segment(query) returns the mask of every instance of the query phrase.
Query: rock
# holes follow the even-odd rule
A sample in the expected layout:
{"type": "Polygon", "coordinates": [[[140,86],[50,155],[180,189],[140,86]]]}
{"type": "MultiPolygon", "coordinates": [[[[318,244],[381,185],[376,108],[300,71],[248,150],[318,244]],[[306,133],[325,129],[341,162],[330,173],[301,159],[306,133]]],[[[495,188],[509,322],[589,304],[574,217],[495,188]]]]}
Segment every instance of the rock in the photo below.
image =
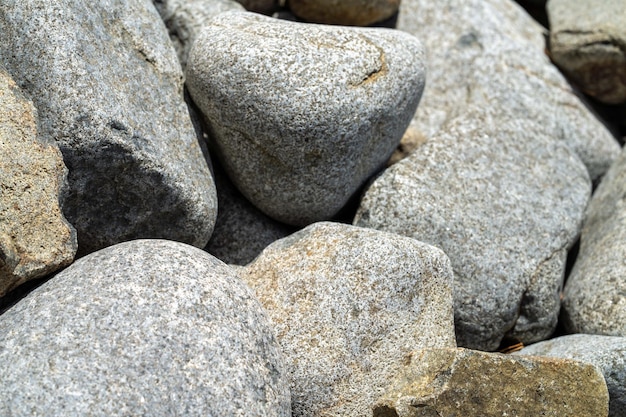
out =
{"type": "Polygon", "coordinates": [[[78,231],[79,253],[84,254],[115,243],[139,237],[162,237],[204,247],[209,239],[216,215],[215,190],[208,166],[199,146],[183,97],[182,73],[166,31],[150,0],[65,1],[3,1],[0,28],[3,38],[0,44],[0,60],[38,109],[40,117],[39,135],[42,141],[56,141],[68,168],[68,191],[61,202],[64,215],[78,231]]]}
{"type": "Polygon", "coordinates": [[[452,273],[448,259],[440,250],[408,238],[336,223],[316,223],[269,246],[253,263],[240,269],[240,275],[254,290],[268,312],[285,355],[291,381],[293,416],[371,416],[370,406],[388,387],[389,379],[397,373],[413,350],[426,347],[455,347],[451,296],[452,273]]]}
{"type": "Polygon", "coordinates": [[[326,24],[345,25],[366,26],[386,19],[397,13],[400,4],[400,0],[344,0],[340,1],[334,0],[287,0],[287,5],[293,14],[306,21],[326,24]]]}
{"type": "Polygon", "coordinates": [[[256,299],[230,268],[201,250],[180,243],[160,240],[139,240],[116,245],[82,258],[32,293],[0,317],[0,372],[3,380],[0,386],[0,414],[15,416],[119,415],[252,416],[288,416],[290,411],[289,393],[281,354],[264,312],[256,299]]]}
{"type": "Polygon", "coordinates": [[[42,143],[37,140],[37,113],[31,101],[26,99],[8,73],[0,65],[0,297],[15,287],[29,280],[44,276],[71,263],[77,250],[76,231],[63,217],[58,201],[62,186],[67,172],[58,148],[50,143],[42,143]]]}
{"type": "Polygon", "coordinates": [[[527,120],[528,135],[550,137],[561,140],[574,150],[588,168],[592,180],[598,179],[619,155],[619,145],[609,132],[578,99],[569,84],[544,54],[545,44],[543,30],[520,6],[509,0],[402,0],[397,25],[398,29],[411,33],[422,41],[427,52],[429,75],[422,102],[411,125],[421,131],[427,139],[437,134],[450,120],[466,113],[481,112],[484,108],[501,120],[527,120]]]}
{"type": "Polygon", "coordinates": [[[622,417],[626,415],[626,337],[578,334],[574,334],[556,338],[528,346],[515,353],[521,355],[544,356],[573,359],[590,363],[598,368],[602,373],[605,379],[609,395],[609,417],[622,417]]]}
{"type": "Polygon", "coordinates": [[[234,0],[153,0],[154,3],[168,29],[170,38],[176,50],[180,62],[184,71],[187,62],[189,51],[198,34],[211,18],[221,13],[228,11],[242,11],[246,9],[234,0]]]}
{"type": "Polygon", "coordinates": [[[605,103],[614,104],[626,102],[626,0],[612,0],[599,3],[592,0],[582,0],[574,2],[566,0],[550,0],[547,4],[547,11],[551,26],[549,47],[552,59],[577,84],[588,94],[605,103]]]}
{"type": "Polygon", "coordinates": [[[533,132],[533,123],[523,119],[505,122],[485,109],[483,113],[467,114],[452,121],[405,159],[389,168],[369,186],[354,219],[354,225],[405,235],[441,248],[450,258],[454,270],[455,318],[457,342],[461,346],[484,350],[495,350],[505,336],[527,343],[546,339],[555,329],[560,305],[559,294],[562,284],[567,252],[577,238],[590,192],[589,178],[584,166],[572,151],[560,142],[533,132]]]}
{"type": "Polygon", "coordinates": [[[589,205],[581,237],[580,249],[573,269],[565,286],[563,305],[565,326],[570,332],[622,336],[626,336],[626,265],[623,261],[626,257],[626,208],[624,204],[626,196],[626,153],[624,150],[620,157],[607,173],[596,190],[589,205]]]}
{"type": "Polygon", "coordinates": [[[602,376],[594,366],[572,360],[532,357],[523,357],[458,349],[429,349],[416,352],[405,369],[398,375],[394,387],[373,406],[373,417],[411,417],[424,416],[441,417],[464,416],[498,417],[503,416],[530,417],[541,416],[600,417],[608,415],[608,397],[606,385],[602,376]]]}
{"type": "Polygon", "coordinates": [[[382,168],[402,137],[419,101],[424,82],[423,52],[418,41],[410,35],[388,29],[350,28],[289,22],[250,13],[230,13],[218,15],[200,36],[192,49],[187,69],[187,82],[191,96],[204,114],[220,158],[229,176],[246,198],[267,215],[284,223],[300,226],[334,216],[367,179],[382,168]]]}
{"type": "Polygon", "coordinates": [[[398,146],[387,162],[387,166],[390,166],[396,163],[405,158],[416,149],[421,145],[426,142],[426,139],[421,132],[415,129],[416,128],[409,127],[403,136],[398,146]]]}
{"type": "Polygon", "coordinates": [[[283,1],[273,0],[235,0],[239,3],[247,10],[253,12],[265,14],[270,15],[279,8],[279,3],[283,1]]]}

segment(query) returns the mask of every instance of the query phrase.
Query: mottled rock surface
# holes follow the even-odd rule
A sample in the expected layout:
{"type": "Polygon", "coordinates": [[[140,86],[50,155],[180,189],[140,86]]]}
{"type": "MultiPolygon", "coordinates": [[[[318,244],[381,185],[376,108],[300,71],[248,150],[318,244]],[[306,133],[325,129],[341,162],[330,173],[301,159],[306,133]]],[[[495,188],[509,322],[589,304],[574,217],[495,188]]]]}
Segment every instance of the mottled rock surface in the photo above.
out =
{"type": "Polygon", "coordinates": [[[37,289],[0,317],[0,414],[6,416],[130,415],[239,416],[289,416],[290,402],[282,358],[266,316],[257,300],[229,267],[201,250],[180,243],[160,240],[140,240],[119,244],[82,258],[37,289]]]}
{"type": "Polygon", "coordinates": [[[565,359],[514,356],[461,349],[432,349],[415,352],[402,374],[395,380],[395,385],[373,408],[373,417],[442,417],[465,416],[496,417],[506,416],[527,417],[545,416],[560,417],[606,417],[608,412],[608,399],[607,388],[601,373],[592,365],[565,359]]]}
{"type": "Polygon", "coordinates": [[[291,381],[293,416],[345,416],[360,417],[371,416],[371,404],[386,391],[390,379],[401,369],[413,350],[428,347],[455,347],[451,290],[452,276],[449,260],[440,250],[408,238],[336,223],[316,223],[269,246],[253,263],[239,270],[241,276],[254,290],[268,312],[285,355],[291,381]]]}
{"type": "Polygon", "coordinates": [[[556,338],[528,346],[515,354],[521,355],[544,356],[574,359],[589,363],[597,367],[602,373],[606,382],[609,395],[609,417],[622,417],[626,415],[626,337],[620,337],[580,334],[574,334],[556,338]]]}
{"type": "Polygon", "coordinates": [[[457,341],[460,346],[484,350],[495,350],[505,336],[528,343],[545,339],[555,328],[560,305],[559,294],[562,284],[567,252],[577,238],[590,192],[589,178],[584,166],[572,151],[561,142],[532,132],[533,123],[523,119],[504,122],[486,109],[482,112],[464,116],[454,120],[405,159],[389,168],[368,187],[354,220],[355,225],[405,235],[441,248],[449,256],[454,269],[455,318],[457,341]]]}
{"type": "Polygon", "coordinates": [[[68,191],[61,202],[64,215],[78,231],[79,253],[84,254],[115,243],[139,237],[158,237],[181,241],[201,247],[205,246],[210,236],[216,214],[215,190],[207,163],[201,151],[183,97],[182,73],[166,30],[150,0],[59,1],[3,0],[0,16],[0,33],[4,34],[0,47],[0,61],[38,108],[40,118],[39,133],[43,141],[56,141],[68,170],[68,191]]]}
{"type": "Polygon", "coordinates": [[[244,196],[267,215],[288,224],[303,225],[330,218],[338,212],[365,181],[383,166],[400,140],[416,109],[424,83],[423,51],[417,39],[404,33],[386,29],[352,28],[305,24],[273,19],[256,14],[231,12],[218,15],[202,33],[192,49],[186,73],[189,91],[208,122],[220,158],[229,176],[244,196]]]}
{"type": "Polygon", "coordinates": [[[37,113],[31,101],[27,100],[8,73],[0,65],[0,297],[13,288],[31,279],[42,277],[70,263],[73,259],[77,249],[76,232],[63,216],[59,204],[59,196],[67,172],[58,148],[50,143],[42,143],[37,140],[37,113]]]}
{"type": "Polygon", "coordinates": [[[400,0],[287,0],[287,5],[292,13],[305,21],[326,24],[345,25],[366,26],[388,18],[397,13],[400,4],[400,0]]]}

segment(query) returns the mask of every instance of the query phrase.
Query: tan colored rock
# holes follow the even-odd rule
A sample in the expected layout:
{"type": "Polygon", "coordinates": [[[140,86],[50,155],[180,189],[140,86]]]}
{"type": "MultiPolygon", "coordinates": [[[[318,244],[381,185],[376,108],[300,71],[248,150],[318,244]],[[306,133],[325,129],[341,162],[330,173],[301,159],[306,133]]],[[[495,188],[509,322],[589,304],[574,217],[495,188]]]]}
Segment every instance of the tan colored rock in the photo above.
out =
{"type": "Polygon", "coordinates": [[[41,277],[71,263],[77,250],[76,231],[63,217],[59,205],[59,195],[66,171],[60,152],[54,145],[37,142],[37,114],[32,102],[25,98],[6,70],[0,68],[0,296],[17,286],[31,279],[41,277]]]}
{"type": "Polygon", "coordinates": [[[404,134],[398,146],[389,159],[386,166],[390,166],[400,161],[408,156],[416,149],[427,141],[427,138],[419,130],[412,126],[410,126],[404,134]]]}
{"type": "Polygon", "coordinates": [[[394,15],[398,10],[400,4],[400,0],[288,0],[287,4],[292,13],[305,21],[318,23],[343,25],[366,26],[386,19],[394,15]]]}
{"type": "Polygon", "coordinates": [[[459,348],[455,349],[431,349],[415,352],[403,373],[399,375],[393,388],[373,406],[373,417],[451,417],[455,416],[474,417],[508,416],[525,417],[547,416],[562,417],[606,417],[608,413],[608,392],[603,376],[593,365],[566,359],[514,356],[476,351],[459,348]]]}

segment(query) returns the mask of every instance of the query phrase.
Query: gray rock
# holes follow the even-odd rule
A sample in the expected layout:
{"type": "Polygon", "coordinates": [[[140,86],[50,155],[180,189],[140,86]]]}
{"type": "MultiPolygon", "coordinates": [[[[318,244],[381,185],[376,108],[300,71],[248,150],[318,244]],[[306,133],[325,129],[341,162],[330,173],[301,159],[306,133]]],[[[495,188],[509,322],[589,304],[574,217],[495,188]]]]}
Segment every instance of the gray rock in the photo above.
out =
{"type": "Polygon", "coordinates": [[[431,349],[415,352],[406,368],[398,378],[389,392],[373,406],[373,417],[451,417],[455,416],[486,417],[515,416],[520,417],[550,416],[555,417],[606,417],[608,412],[608,398],[607,387],[601,373],[592,365],[566,359],[523,357],[459,349],[431,349]]]}
{"type": "Polygon", "coordinates": [[[318,0],[314,1],[306,0],[287,0],[287,5],[292,13],[305,21],[328,24],[345,25],[366,26],[388,18],[397,13],[400,4],[400,0],[344,0],[340,1],[334,0],[318,0]]]}
{"type": "Polygon", "coordinates": [[[201,250],[180,243],[160,240],[140,240],[119,244],[82,258],[32,293],[0,317],[0,414],[6,416],[109,416],[132,415],[181,416],[289,416],[290,402],[282,357],[266,316],[257,300],[229,267],[201,250]]]}
{"type": "Polygon", "coordinates": [[[622,417],[626,415],[626,338],[597,335],[575,334],[560,337],[542,342],[526,347],[514,354],[523,355],[544,356],[574,359],[593,364],[602,372],[607,385],[609,396],[609,417],[622,417]]]}
{"type": "Polygon", "coordinates": [[[455,316],[457,341],[460,346],[484,350],[495,350],[505,336],[527,343],[544,339],[551,334],[556,325],[560,305],[559,298],[567,252],[577,237],[590,192],[589,178],[584,166],[572,151],[561,142],[532,132],[533,123],[523,119],[504,123],[485,109],[482,113],[468,114],[453,121],[409,156],[388,169],[372,183],[362,200],[353,224],[408,236],[441,248],[449,257],[454,269],[455,316]]]}
{"type": "Polygon", "coordinates": [[[221,13],[228,11],[245,10],[244,7],[234,0],[153,0],[154,3],[168,29],[171,41],[173,43],[183,70],[185,69],[188,57],[189,51],[198,34],[211,18],[221,13]]]}
{"type": "Polygon", "coordinates": [[[214,137],[218,155],[231,179],[246,198],[267,215],[288,224],[304,225],[334,216],[364,182],[383,166],[400,140],[417,106],[424,83],[423,53],[419,43],[413,36],[387,29],[351,28],[304,24],[269,18],[258,14],[233,12],[218,15],[200,36],[192,49],[187,69],[187,84],[192,97],[203,113],[214,137]]]}
{"type": "Polygon", "coordinates": [[[29,280],[41,277],[69,264],[73,259],[77,249],[76,232],[63,216],[58,201],[67,171],[58,148],[50,143],[42,143],[37,141],[37,113],[31,101],[25,98],[9,74],[0,65],[0,297],[13,288],[29,280]]]}
{"type": "Polygon", "coordinates": [[[418,37],[426,48],[429,74],[422,102],[411,124],[429,138],[437,134],[448,121],[466,112],[481,112],[484,108],[502,120],[527,120],[528,134],[563,140],[584,162],[593,181],[598,179],[619,155],[619,145],[604,126],[593,116],[574,94],[570,85],[544,54],[545,44],[543,30],[520,6],[509,0],[402,0],[397,27],[418,37]]]}
{"type": "Polygon", "coordinates": [[[620,157],[607,173],[596,190],[589,205],[581,237],[580,248],[576,262],[565,287],[563,305],[565,326],[572,332],[621,336],[626,336],[626,263],[626,208],[624,204],[626,196],[626,151],[623,151],[620,157]]]}
{"type": "Polygon", "coordinates": [[[550,22],[550,49],[552,60],[563,69],[566,74],[586,92],[600,101],[611,104],[626,102],[626,0],[611,0],[599,2],[592,0],[578,0],[573,2],[566,0],[550,0],[547,4],[547,11],[550,22]]]}
{"type": "Polygon", "coordinates": [[[371,416],[371,404],[386,391],[390,380],[410,357],[412,350],[429,347],[455,347],[451,293],[452,275],[449,260],[440,250],[406,237],[334,223],[317,223],[271,245],[251,264],[240,269],[240,275],[254,290],[268,312],[285,355],[291,380],[293,416],[333,416],[358,417],[371,416]]]}
{"type": "Polygon", "coordinates": [[[0,61],[33,101],[40,114],[39,136],[45,141],[56,141],[69,171],[68,177],[69,189],[62,201],[63,213],[78,232],[79,252],[84,254],[121,241],[141,237],[159,237],[183,241],[203,248],[209,239],[216,215],[215,190],[207,163],[201,152],[183,97],[182,74],[166,30],[150,0],[63,1],[9,0],[2,3],[0,61]]]}

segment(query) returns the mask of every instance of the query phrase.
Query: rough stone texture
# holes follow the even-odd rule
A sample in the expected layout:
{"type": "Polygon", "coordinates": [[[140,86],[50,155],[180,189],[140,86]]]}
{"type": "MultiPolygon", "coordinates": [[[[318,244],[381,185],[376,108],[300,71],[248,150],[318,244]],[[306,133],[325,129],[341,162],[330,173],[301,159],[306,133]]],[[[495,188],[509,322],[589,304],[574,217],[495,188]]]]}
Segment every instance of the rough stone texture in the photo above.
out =
{"type": "Polygon", "coordinates": [[[187,69],[188,90],[206,118],[220,158],[229,176],[244,196],[267,215],[288,224],[304,225],[334,216],[364,182],[383,166],[400,140],[417,106],[424,83],[423,53],[419,42],[412,36],[388,29],[350,28],[298,23],[269,18],[258,14],[232,12],[218,15],[197,40],[192,49],[187,69]]]}
{"type": "Polygon", "coordinates": [[[0,65],[0,297],[15,287],[31,279],[42,277],[70,263],[73,259],[77,249],[76,232],[63,216],[59,206],[59,197],[66,173],[61,154],[54,144],[37,142],[37,113],[31,102],[25,98],[9,74],[0,65]]]}
{"type": "Polygon", "coordinates": [[[247,10],[253,12],[271,15],[274,11],[278,9],[280,1],[276,0],[235,0],[239,3],[247,10]]]}
{"type": "Polygon", "coordinates": [[[455,347],[451,290],[452,276],[449,260],[440,250],[409,238],[337,223],[317,223],[269,246],[254,262],[240,270],[240,275],[254,290],[269,314],[285,356],[291,380],[293,416],[371,416],[371,404],[386,391],[391,377],[395,375],[413,350],[428,347],[455,347]]]}
{"type": "Polygon", "coordinates": [[[626,265],[624,261],[626,257],[626,151],[623,151],[620,157],[607,173],[596,190],[589,205],[581,237],[580,248],[576,262],[565,287],[563,305],[565,326],[572,332],[621,336],[626,336],[626,265]]]}
{"type": "Polygon", "coordinates": [[[189,51],[198,34],[211,18],[221,13],[228,11],[245,10],[244,7],[234,0],[153,0],[154,3],[168,29],[170,38],[176,50],[180,62],[183,69],[186,67],[189,51]]]}
{"type": "Polygon", "coordinates": [[[394,386],[373,408],[373,417],[442,417],[465,416],[496,417],[506,416],[527,417],[545,416],[562,417],[606,417],[608,412],[608,397],[607,388],[601,373],[592,365],[565,359],[522,357],[460,349],[431,349],[415,352],[406,368],[396,381],[394,386]]]}
{"type": "Polygon", "coordinates": [[[619,155],[619,145],[604,126],[592,115],[576,96],[565,79],[544,54],[545,44],[541,27],[517,4],[509,0],[402,0],[397,27],[414,35],[422,41],[427,52],[428,78],[422,102],[411,124],[429,138],[435,135],[450,120],[466,112],[477,112],[488,110],[502,120],[528,120],[528,136],[539,135],[562,140],[578,155],[588,168],[592,180],[599,178],[619,155]]]}
{"type": "Polygon", "coordinates": [[[523,355],[544,356],[574,359],[593,364],[602,372],[607,385],[609,396],[609,417],[621,417],[626,416],[626,338],[596,335],[575,334],[560,337],[526,347],[515,354],[523,355]]]}
{"type": "Polygon", "coordinates": [[[600,2],[592,0],[550,0],[547,4],[547,11],[550,23],[550,51],[553,61],[577,84],[587,93],[604,103],[615,104],[626,102],[626,0],[607,0],[600,2]]]}
{"type": "Polygon", "coordinates": [[[405,159],[389,168],[370,185],[355,216],[354,224],[408,236],[441,248],[450,258],[454,269],[455,319],[458,345],[483,350],[495,350],[505,336],[528,343],[545,339],[555,328],[560,305],[559,298],[567,252],[577,237],[590,192],[589,178],[584,166],[572,151],[561,142],[532,132],[532,122],[523,119],[504,122],[486,110],[480,113],[468,114],[453,121],[405,159]]]}
{"type": "Polygon", "coordinates": [[[250,262],[266,247],[273,242],[294,232],[295,228],[280,223],[266,216],[243,197],[227,177],[217,162],[213,168],[219,203],[218,214],[214,230],[210,240],[205,250],[226,263],[240,265],[244,265],[250,262]]]}
{"type": "Polygon", "coordinates": [[[84,254],[121,241],[141,237],[159,237],[183,241],[203,248],[209,239],[216,214],[215,190],[207,163],[203,156],[183,98],[182,73],[164,26],[150,0],[108,0],[95,2],[82,0],[55,0],[43,2],[36,0],[4,0],[0,12],[0,60],[38,109],[40,119],[39,134],[43,141],[56,141],[69,171],[68,178],[69,188],[61,203],[64,215],[78,231],[79,253],[84,254]]]}
{"type": "Polygon", "coordinates": [[[82,258],[32,293],[0,317],[0,414],[4,416],[116,416],[120,415],[197,416],[289,416],[290,405],[288,386],[282,357],[265,314],[248,287],[238,279],[232,269],[201,250],[176,242],[157,240],[141,240],[119,244],[82,258]]]}
{"type": "Polygon", "coordinates": [[[287,5],[293,14],[306,21],[327,24],[345,25],[366,26],[388,18],[397,13],[400,4],[400,0],[287,0],[287,5]]]}

